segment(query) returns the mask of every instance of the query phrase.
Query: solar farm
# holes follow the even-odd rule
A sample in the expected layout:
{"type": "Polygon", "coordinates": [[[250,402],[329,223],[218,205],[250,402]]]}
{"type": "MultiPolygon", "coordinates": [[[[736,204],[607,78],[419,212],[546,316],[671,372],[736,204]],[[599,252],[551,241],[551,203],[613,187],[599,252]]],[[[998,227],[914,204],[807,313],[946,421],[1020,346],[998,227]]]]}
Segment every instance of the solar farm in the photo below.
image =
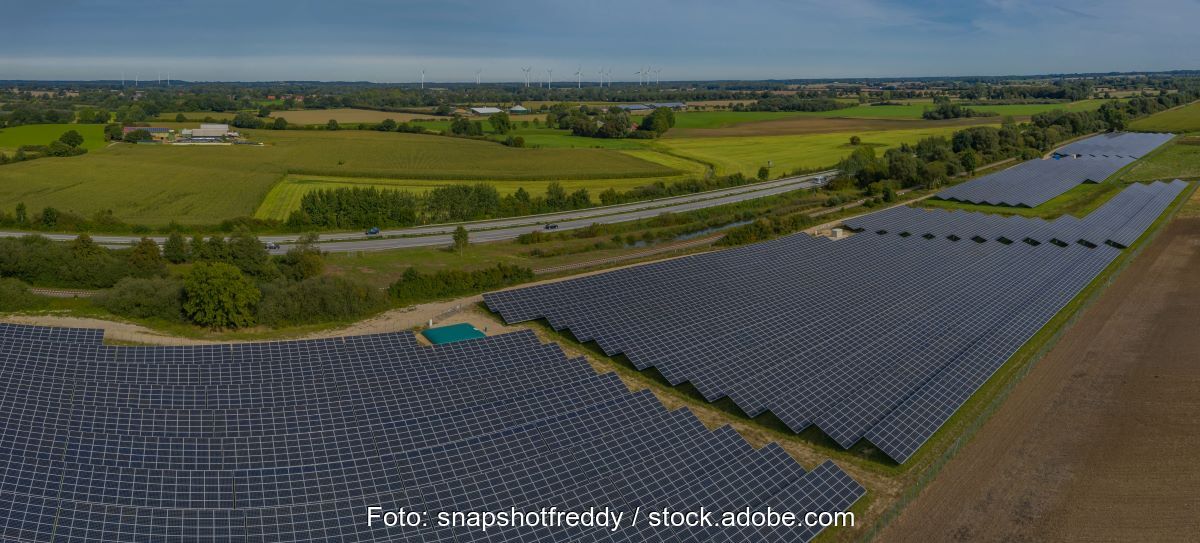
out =
{"type": "MultiPolygon", "coordinates": [[[[590,506],[676,508],[766,506],[795,511],[843,511],[865,494],[862,487],[829,461],[807,472],[776,444],[756,449],[728,426],[709,431],[688,409],[668,410],[648,391],[633,393],[613,374],[597,374],[583,359],[566,357],[561,349],[526,331],[423,347],[411,332],[315,340],[176,347],[103,346],[101,331],[0,325],[0,468],[4,475],[0,506],[0,533],[5,541],[399,541],[661,540],[666,534],[646,526],[617,531],[556,528],[445,528],[434,525],[398,531],[363,522],[368,506],[432,512],[590,506]]],[[[676,529],[670,534],[696,540],[810,540],[820,529],[676,529]]]]}
{"type": "Polygon", "coordinates": [[[1099,183],[1142,156],[1170,140],[1173,134],[1113,133],[1095,136],[1065,146],[1055,153],[1055,159],[1027,161],[1002,171],[975,179],[939,192],[934,198],[955,201],[1002,206],[1036,207],[1066,192],[1082,183],[1099,183]]]}
{"type": "MultiPolygon", "coordinates": [[[[606,356],[624,356],[638,371],[653,368],[672,386],[688,383],[708,402],[728,399],[750,418],[769,412],[797,434],[814,426],[844,449],[865,443],[903,465],[1002,365],[1153,224],[1188,185],[1180,180],[1131,185],[1086,218],[1064,216],[1050,220],[898,207],[844,222],[858,234],[839,240],[797,234],[749,246],[666,261],[553,283],[485,294],[485,304],[510,324],[540,319],[584,342],[594,342],[606,356]]],[[[1129,155],[1146,152],[1146,138],[1131,138],[1129,155]]],[[[1114,166],[1133,159],[1075,159],[1114,166]]]]}

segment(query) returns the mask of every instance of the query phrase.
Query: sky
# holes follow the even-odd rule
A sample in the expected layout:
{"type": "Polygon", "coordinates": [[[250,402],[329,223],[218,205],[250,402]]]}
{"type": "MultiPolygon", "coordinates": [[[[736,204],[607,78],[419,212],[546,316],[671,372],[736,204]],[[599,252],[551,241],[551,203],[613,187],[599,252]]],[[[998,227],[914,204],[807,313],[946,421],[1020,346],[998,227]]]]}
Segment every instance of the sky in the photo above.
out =
{"type": "Polygon", "coordinates": [[[424,68],[427,81],[473,81],[477,70],[482,81],[521,81],[526,65],[543,81],[551,68],[553,80],[597,80],[600,69],[610,69],[614,80],[635,81],[641,66],[651,66],[662,80],[771,79],[991,75],[1200,69],[1200,0],[990,0],[979,2],[947,0],[890,1],[886,0],[491,0],[482,3],[457,0],[226,1],[57,0],[51,9],[40,3],[2,0],[4,21],[0,35],[0,79],[154,79],[161,77],[194,81],[267,81],[290,80],[415,82],[424,68]]]}

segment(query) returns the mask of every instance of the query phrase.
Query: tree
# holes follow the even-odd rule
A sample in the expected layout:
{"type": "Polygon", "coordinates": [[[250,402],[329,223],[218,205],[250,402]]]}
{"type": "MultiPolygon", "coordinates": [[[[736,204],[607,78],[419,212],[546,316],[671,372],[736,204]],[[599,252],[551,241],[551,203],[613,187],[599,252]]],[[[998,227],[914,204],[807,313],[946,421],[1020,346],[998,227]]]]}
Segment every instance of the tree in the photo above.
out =
{"type": "Polygon", "coordinates": [[[856,135],[854,135],[850,137],[849,141],[852,146],[857,146],[861,144],[861,140],[860,136],[856,135]]]}
{"type": "Polygon", "coordinates": [[[469,242],[469,234],[465,227],[460,224],[455,230],[453,234],[453,241],[455,249],[461,254],[467,246],[469,242]]]}
{"type": "Polygon", "coordinates": [[[123,139],[123,128],[121,124],[115,123],[105,125],[104,132],[106,141],[117,141],[123,139]]]}
{"type": "Polygon", "coordinates": [[[377,126],[377,130],[384,131],[395,131],[397,128],[397,122],[394,120],[389,118],[384,120],[377,126]]]}
{"type": "Polygon", "coordinates": [[[57,226],[57,222],[59,214],[55,208],[51,207],[45,207],[42,213],[41,222],[43,227],[47,229],[53,229],[57,226]]]}
{"type": "Polygon", "coordinates": [[[150,141],[153,139],[149,131],[141,129],[137,129],[124,134],[124,139],[126,142],[135,143],[141,141],[150,141]]]}
{"type": "Polygon", "coordinates": [[[16,206],[15,213],[15,217],[17,224],[24,225],[27,221],[27,207],[23,202],[19,202],[16,206]]]}
{"type": "Polygon", "coordinates": [[[75,130],[69,130],[61,135],[58,141],[59,141],[73,148],[78,147],[84,143],[84,137],[75,130]]]}
{"type": "Polygon", "coordinates": [[[211,236],[203,244],[199,252],[194,254],[194,259],[205,261],[229,261],[229,249],[223,237],[219,236],[211,236]]]}
{"type": "Polygon", "coordinates": [[[167,273],[166,263],[156,242],[149,238],[142,238],[129,254],[127,262],[129,269],[129,275],[142,278],[157,277],[165,277],[167,273]]]}
{"type": "Polygon", "coordinates": [[[176,117],[175,118],[175,122],[179,123],[183,123],[187,121],[187,120],[186,116],[182,113],[177,113],[176,117]]]}
{"type": "Polygon", "coordinates": [[[959,162],[967,172],[974,173],[976,168],[978,165],[978,158],[976,154],[973,150],[968,149],[959,154],[959,162]]]}
{"type": "Polygon", "coordinates": [[[246,230],[238,230],[229,240],[228,247],[229,259],[231,263],[244,273],[252,277],[263,279],[278,275],[278,271],[275,267],[265,247],[255,236],[246,230]]]}
{"type": "Polygon", "coordinates": [[[286,254],[278,259],[278,265],[285,278],[292,281],[301,281],[321,275],[324,268],[324,262],[320,250],[316,244],[319,238],[316,233],[309,233],[302,236],[295,245],[290,248],[286,254]]]}
{"type": "Polygon", "coordinates": [[[176,231],[171,233],[167,239],[163,247],[163,256],[170,262],[176,264],[182,263],[188,260],[188,249],[186,241],[182,234],[176,231]]]}
{"type": "Polygon", "coordinates": [[[229,264],[218,262],[196,264],[185,277],[183,310],[186,316],[197,324],[214,328],[237,328],[253,325],[255,321],[254,310],[261,297],[260,290],[235,267],[229,264]]]}
{"type": "Polygon", "coordinates": [[[499,134],[506,134],[513,130],[513,124],[509,116],[506,112],[502,111],[489,116],[488,121],[494,131],[499,134]]]}
{"type": "Polygon", "coordinates": [[[757,175],[757,179],[764,181],[768,179],[770,175],[770,170],[767,166],[763,166],[758,169],[757,175]]]}
{"type": "Polygon", "coordinates": [[[336,119],[330,119],[325,126],[327,130],[335,131],[340,129],[340,126],[336,119]]]}
{"type": "Polygon", "coordinates": [[[255,129],[263,127],[264,121],[250,112],[242,111],[235,116],[232,122],[233,127],[255,129]]]}
{"type": "Polygon", "coordinates": [[[275,130],[284,130],[288,127],[288,122],[285,118],[279,117],[274,120],[272,127],[275,130]]]}
{"type": "Polygon", "coordinates": [[[264,106],[258,110],[258,117],[265,118],[270,116],[271,111],[268,107],[264,106]]]}

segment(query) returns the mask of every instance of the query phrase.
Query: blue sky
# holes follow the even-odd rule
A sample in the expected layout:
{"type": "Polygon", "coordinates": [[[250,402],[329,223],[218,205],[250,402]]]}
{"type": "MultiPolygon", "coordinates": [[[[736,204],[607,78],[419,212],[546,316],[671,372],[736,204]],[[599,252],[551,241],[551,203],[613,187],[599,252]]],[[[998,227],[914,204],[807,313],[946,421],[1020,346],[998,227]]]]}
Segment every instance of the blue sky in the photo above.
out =
{"type": "Polygon", "coordinates": [[[226,1],[60,0],[51,7],[35,2],[6,2],[0,42],[0,79],[115,79],[120,77],[150,79],[169,70],[176,80],[364,80],[382,82],[416,81],[423,67],[429,81],[468,81],[479,68],[484,81],[520,81],[522,66],[533,66],[539,78],[551,67],[556,81],[571,79],[581,65],[588,80],[602,67],[611,67],[616,80],[634,80],[639,65],[659,68],[662,79],[736,79],[1030,74],[1028,73],[1200,69],[1200,0],[1065,0],[1046,2],[1023,0],[893,2],[882,0],[624,0],[358,1],[226,1]]]}

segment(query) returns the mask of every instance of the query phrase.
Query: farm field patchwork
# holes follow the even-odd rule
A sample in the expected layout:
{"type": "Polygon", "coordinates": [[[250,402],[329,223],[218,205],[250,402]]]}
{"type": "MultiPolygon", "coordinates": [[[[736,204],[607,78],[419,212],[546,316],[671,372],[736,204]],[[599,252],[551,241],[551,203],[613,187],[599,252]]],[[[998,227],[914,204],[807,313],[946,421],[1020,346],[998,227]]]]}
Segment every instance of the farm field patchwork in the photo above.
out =
{"type": "Polygon", "coordinates": [[[1129,124],[1131,129],[1140,131],[1181,133],[1194,132],[1200,132],[1200,101],[1185,106],[1162,112],[1143,118],[1135,120],[1129,124]]]}
{"type": "Polygon", "coordinates": [[[612,180],[635,184],[682,175],[678,170],[630,155],[604,149],[514,149],[488,142],[433,136],[379,133],[368,131],[253,131],[251,138],[269,143],[265,146],[186,147],[117,145],[78,157],[42,159],[0,167],[0,209],[10,209],[21,201],[33,209],[51,206],[88,216],[102,210],[111,210],[119,219],[138,224],[204,224],[254,214],[273,185],[289,173],[298,175],[430,180],[535,181],[564,180],[612,180]]]}
{"type": "Polygon", "coordinates": [[[104,125],[98,124],[35,124],[4,128],[0,128],[0,150],[12,151],[23,145],[45,145],[52,141],[57,139],[64,133],[70,130],[74,130],[80,133],[84,138],[83,147],[89,150],[99,149],[105,146],[104,135],[104,125]]]}
{"type": "Polygon", "coordinates": [[[1200,179],[1200,137],[1191,136],[1189,137],[1178,137],[1169,144],[1146,157],[1136,162],[1118,175],[1120,180],[1130,182],[1180,178],[1185,179],[1200,179]]]}

